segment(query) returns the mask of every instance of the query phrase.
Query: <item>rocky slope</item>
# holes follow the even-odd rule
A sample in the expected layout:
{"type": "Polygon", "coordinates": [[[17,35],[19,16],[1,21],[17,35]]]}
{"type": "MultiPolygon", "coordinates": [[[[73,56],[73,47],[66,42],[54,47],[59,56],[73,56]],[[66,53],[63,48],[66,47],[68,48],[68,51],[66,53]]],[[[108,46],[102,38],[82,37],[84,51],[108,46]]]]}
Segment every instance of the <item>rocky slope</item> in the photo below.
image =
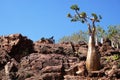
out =
{"type": "Polygon", "coordinates": [[[12,35],[4,36],[0,36],[0,80],[85,80],[83,79],[92,80],[90,79],[95,80],[102,79],[100,80],[113,79],[120,79],[120,50],[118,49],[112,48],[110,45],[110,41],[105,39],[104,44],[97,46],[98,52],[101,56],[101,64],[102,66],[100,70],[99,71],[87,72],[86,68],[85,63],[87,52],[87,44],[82,41],[77,44],[73,44],[72,42],[66,42],[55,44],[54,41],[53,37],[49,38],[50,39],[40,38],[42,39],[35,42],[34,42],[26,37],[27,36],[23,36],[20,34],[10,34],[12,35]]]}

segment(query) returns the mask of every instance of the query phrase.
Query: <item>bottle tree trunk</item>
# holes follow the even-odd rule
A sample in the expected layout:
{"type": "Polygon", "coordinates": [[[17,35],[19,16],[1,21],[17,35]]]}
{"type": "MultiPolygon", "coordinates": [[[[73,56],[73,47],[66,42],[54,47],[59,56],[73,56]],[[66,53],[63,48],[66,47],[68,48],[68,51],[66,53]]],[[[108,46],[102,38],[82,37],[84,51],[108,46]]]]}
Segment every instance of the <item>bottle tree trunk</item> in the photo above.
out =
{"type": "Polygon", "coordinates": [[[98,46],[98,37],[96,35],[95,40],[95,45],[98,46]]]}
{"type": "Polygon", "coordinates": [[[101,44],[103,44],[103,36],[101,39],[101,44]]]}
{"type": "Polygon", "coordinates": [[[95,26],[92,30],[92,31],[89,37],[88,48],[88,50],[86,62],[86,67],[88,71],[96,71],[100,69],[100,55],[97,53],[95,45],[95,26]]]}
{"type": "Polygon", "coordinates": [[[114,43],[115,42],[111,40],[111,45],[114,49],[115,48],[114,43]]]}
{"type": "Polygon", "coordinates": [[[116,46],[117,49],[119,49],[119,43],[117,43],[116,46]]]}

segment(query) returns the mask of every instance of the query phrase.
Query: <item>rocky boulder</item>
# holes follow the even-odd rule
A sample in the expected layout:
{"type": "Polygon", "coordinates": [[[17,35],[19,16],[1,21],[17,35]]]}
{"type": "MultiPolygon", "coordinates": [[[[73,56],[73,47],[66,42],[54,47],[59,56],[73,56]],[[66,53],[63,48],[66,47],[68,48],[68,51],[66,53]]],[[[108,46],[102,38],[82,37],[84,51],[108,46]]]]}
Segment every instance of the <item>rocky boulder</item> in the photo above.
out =
{"type": "MultiPolygon", "coordinates": [[[[33,53],[21,59],[20,68],[18,71],[18,77],[19,75],[18,79],[21,80],[25,79],[28,80],[32,78],[33,78],[37,77],[38,79],[45,80],[63,80],[63,75],[65,75],[66,74],[65,69],[69,68],[70,66],[70,61],[69,63],[70,58],[63,56],[65,55],[57,54],[43,54],[37,53],[33,53]]],[[[77,59],[76,57],[75,59],[77,59]]]]}
{"type": "Polygon", "coordinates": [[[0,48],[6,52],[8,56],[9,55],[11,58],[15,58],[18,62],[23,56],[30,54],[32,51],[33,53],[33,41],[29,39],[25,36],[23,36],[20,34],[10,34],[12,35],[5,36],[1,36],[0,39],[0,48]]]}
{"type": "Polygon", "coordinates": [[[68,55],[74,55],[74,45],[73,47],[72,43],[65,43],[55,44],[51,44],[41,43],[40,41],[36,41],[34,44],[34,49],[36,53],[49,54],[55,53],[59,54],[68,55]]]}
{"type": "Polygon", "coordinates": [[[0,36],[0,79],[8,80],[8,78],[5,79],[6,75],[6,72],[10,71],[8,70],[8,66],[9,68],[10,66],[12,71],[13,70],[13,72],[16,71],[15,72],[17,71],[16,68],[17,70],[18,66],[16,67],[13,66],[13,62],[20,62],[20,59],[25,56],[26,56],[32,52],[33,52],[33,41],[29,39],[25,36],[23,36],[20,34],[10,34],[12,35],[4,36],[0,36]],[[14,70],[11,68],[14,68],[15,70],[14,70]],[[11,60],[15,59],[14,60],[14,61],[11,60]]]}

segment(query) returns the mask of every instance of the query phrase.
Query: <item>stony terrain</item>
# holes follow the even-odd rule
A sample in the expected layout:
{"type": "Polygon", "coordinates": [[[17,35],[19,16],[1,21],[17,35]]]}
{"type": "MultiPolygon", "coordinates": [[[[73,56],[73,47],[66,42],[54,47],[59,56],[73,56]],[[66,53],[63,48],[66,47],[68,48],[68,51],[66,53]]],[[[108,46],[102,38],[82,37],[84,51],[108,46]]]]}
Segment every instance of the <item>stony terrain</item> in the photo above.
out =
{"type": "Polygon", "coordinates": [[[120,49],[116,49],[111,47],[110,45],[110,41],[108,39],[104,40],[104,42],[103,44],[99,44],[99,46],[96,46],[98,53],[100,53],[101,57],[101,68],[99,71],[95,71],[89,72],[86,70],[85,62],[87,53],[87,47],[88,47],[86,43],[82,41],[77,44],[73,44],[72,42],[66,42],[55,44],[54,41],[53,37],[52,37],[48,39],[42,38],[39,40],[35,42],[20,34],[10,34],[12,35],[4,36],[0,36],[0,80],[120,80],[120,49]]]}

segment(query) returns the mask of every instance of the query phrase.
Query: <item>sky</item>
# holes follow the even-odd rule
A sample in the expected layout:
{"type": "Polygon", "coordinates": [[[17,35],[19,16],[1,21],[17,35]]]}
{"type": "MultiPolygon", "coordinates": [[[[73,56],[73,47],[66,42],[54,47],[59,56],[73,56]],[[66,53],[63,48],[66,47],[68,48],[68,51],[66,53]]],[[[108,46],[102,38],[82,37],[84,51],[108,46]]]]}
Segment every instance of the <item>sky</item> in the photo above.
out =
{"type": "Polygon", "coordinates": [[[80,7],[80,11],[84,11],[88,13],[89,16],[91,13],[95,13],[100,14],[103,18],[100,23],[96,24],[98,25],[98,24],[104,28],[105,30],[110,25],[120,25],[120,0],[0,0],[0,36],[3,35],[7,35],[11,34],[20,33],[24,36],[26,36],[30,39],[34,41],[36,41],[40,39],[42,37],[49,38],[54,35],[54,39],[58,42],[58,40],[64,36],[67,36],[79,31],[79,30],[83,30],[83,31],[87,30],[87,25],[79,22],[74,23],[69,20],[71,19],[67,18],[67,16],[68,13],[74,14],[74,10],[73,12],[70,8],[71,5],[76,4],[80,7]]]}

